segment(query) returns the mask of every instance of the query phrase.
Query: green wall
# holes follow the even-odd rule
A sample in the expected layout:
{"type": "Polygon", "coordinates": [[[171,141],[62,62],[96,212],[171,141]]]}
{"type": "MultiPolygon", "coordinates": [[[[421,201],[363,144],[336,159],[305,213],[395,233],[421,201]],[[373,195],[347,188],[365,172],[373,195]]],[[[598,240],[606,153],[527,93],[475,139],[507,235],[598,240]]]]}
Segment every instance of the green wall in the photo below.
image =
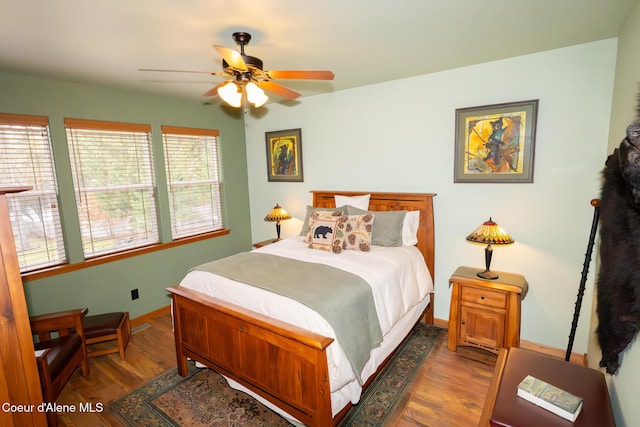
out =
{"type": "MultiPolygon", "coordinates": [[[[151,124],[154,144],[160,142],[162,125],[217,129],[221,132],[222,167],[224,184],[226,223],[232,233],[228,235],[179,246],[25,283],[25,289],[30,315],[78,307],[88,307],[91,314],[113,311],[129,311],[134,318],[170,304],[166,287],[177,284],[190,267],[251,248],[251,237],[244,121],[243,112],[225,110],[216,104],[212,105],[174,98],[155,96],[134,92],[8,73],[0,72],[0,112],[48,116],[60,188],[63,225],[69,237],[68,246],[69,258],[72,263],[82,261],[79,232],[75,218],[75,202],[64,127],[64,118],[74,118],[151,124]],[[130,290],[139,289],[140,298],[132,302],[130,290]]],[[[159,196],[160,217],[168,218],[168,206],[163,202],[162,186],[159,196]]],[[[165,224],[161,230],[161,241],[167,241],[167,228],[165,224]]],[[[160,166],[159,176],[164,176],[160,166]]]]}

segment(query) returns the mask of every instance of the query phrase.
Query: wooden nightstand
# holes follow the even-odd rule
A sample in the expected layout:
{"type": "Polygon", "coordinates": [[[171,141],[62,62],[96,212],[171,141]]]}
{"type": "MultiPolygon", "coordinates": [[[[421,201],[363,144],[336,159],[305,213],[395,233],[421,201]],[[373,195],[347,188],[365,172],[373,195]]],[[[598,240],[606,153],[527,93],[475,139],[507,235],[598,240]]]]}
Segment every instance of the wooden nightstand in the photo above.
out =
{"type": "Polygon", "coordinates": [[[484,270],[470,267],[459,267],[450,278],[449,282],[452,289],[448,329],[448,350],[457,351],[457,345],[477,347],[497,354],[500,348],[518,347],[520,342],[521,301],[527,293],[528,285],[523,275],[503,272],[496,272],[500,278],[493,280],[480,279],[476,274],[484,270]]]}
{"type": "Polygon", "coordinates": [[[266,240],[259,242],[253,244],[253,247],[257,249],[270,244],[274,243],[278,241],[278,239],[270,239],[266,240]]]}

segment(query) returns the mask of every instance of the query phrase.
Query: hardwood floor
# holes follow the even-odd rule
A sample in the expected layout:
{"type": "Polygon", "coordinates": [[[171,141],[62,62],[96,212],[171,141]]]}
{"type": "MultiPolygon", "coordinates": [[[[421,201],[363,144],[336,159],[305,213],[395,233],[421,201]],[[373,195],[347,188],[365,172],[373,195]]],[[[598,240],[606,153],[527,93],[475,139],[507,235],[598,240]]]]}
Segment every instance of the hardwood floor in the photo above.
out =
{"type": "MultiPolygon", "coordinates": [[[[477,426],[489,385],[496,357],[480,350],[464,349],[454,353],[447,349],[446,334],[442,334],[437,346],[414,378],[397,409],[389,418],[387,425],[400,427],[415,426],[477,426]]],[[[96,412],[69,412],[60,414],[60,426],[123,426],[118,417],[108,412],[108,403],[135,389],[176,365],[173,335],[169,313],[145,320],[148,327],[134,333],[133,338],[126,351],[126,361],[121,361],[116,353],[90,359],[91,375],[83,379],[78,369],[74,374],[58,399],[58,404],[78,405],[91,403],[96,412]],[[101,404],[104,410],[100,411],[101,404]]]]}
{"type": "Polygon", "coordinates": [[[465,427],[478,425],[493,372],[496,356],[481,350],[460,348],[457,353],[447,350],[447,341],[445,333],[432,357],[428,358],[423,368],[425,371],[412,389],[408,390],[406,401],[389,422],[398,427],[419,426],[456,426],[465,427]]]}

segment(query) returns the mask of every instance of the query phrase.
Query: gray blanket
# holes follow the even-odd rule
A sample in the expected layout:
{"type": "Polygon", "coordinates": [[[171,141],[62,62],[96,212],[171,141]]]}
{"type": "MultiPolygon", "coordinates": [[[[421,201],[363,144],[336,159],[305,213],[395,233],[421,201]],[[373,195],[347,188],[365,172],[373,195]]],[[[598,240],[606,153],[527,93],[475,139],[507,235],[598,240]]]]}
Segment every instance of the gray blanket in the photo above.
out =
{"type": "Polygon", "coordinates": [[[293,299],[311,308],[321,315],[332,327],[340,344],[343,348],[360,383],[363,384],[360,374],[370,355],[371,350],[379,346],[382,340],[382,334],[371,288],[364,279],[354,274],[327,265],[300,261],[269,254],[247,252],[207,263],[194,268],[195,270],[206,271],[244,283],[256,286],[293,299]]]}

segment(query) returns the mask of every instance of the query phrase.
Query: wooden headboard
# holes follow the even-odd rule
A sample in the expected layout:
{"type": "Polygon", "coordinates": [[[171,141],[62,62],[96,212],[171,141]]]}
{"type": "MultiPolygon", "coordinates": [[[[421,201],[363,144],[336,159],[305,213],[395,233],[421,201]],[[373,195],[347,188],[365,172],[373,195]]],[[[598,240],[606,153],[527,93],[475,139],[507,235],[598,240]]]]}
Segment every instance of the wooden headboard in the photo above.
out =
{"type": "Polygon", "coordinates": [[[340,191],[310,191],[313,195],[313,206],[327,208],[335,207],[334,195],[354,196],[371,194],[369,205],[369,210],[374,211],[384,211],[405,210],[409,211],[420,210],[420,220],[418,232],[418,240],[417,247],[423,255],[430,272],[432,278],[435,283],[435,237],[433,207],[433,198],[437,195],[433,193],[404,193],[382,192],[362,192],[340,191]]]}

